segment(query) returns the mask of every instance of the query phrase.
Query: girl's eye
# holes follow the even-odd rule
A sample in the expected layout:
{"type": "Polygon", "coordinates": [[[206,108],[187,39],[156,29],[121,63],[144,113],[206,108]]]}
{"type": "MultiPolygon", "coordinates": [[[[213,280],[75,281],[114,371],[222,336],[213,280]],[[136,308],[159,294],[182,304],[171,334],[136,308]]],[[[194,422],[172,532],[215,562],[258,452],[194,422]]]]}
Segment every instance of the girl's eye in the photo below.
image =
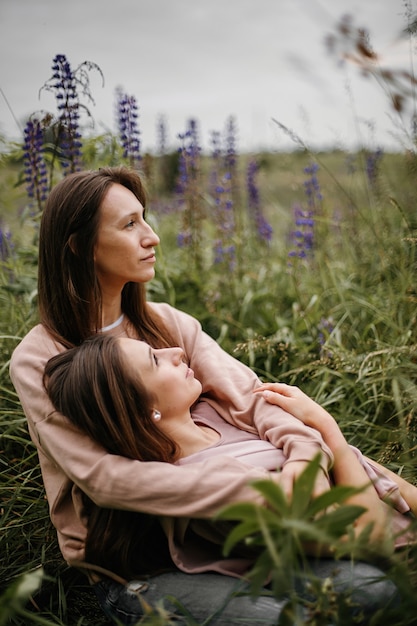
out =
{"type": "Polygon", "coordinates": [[[153,358],[154,358],[155,365],[158,365],[158,359],[155,354],[153,354],[153,358]]]}
{"type": "Polygon", "coordinates": [[[134,226],[135,222],[135,220],[131,220],[126,224],[126,228],[130,228],[134,226]]]}

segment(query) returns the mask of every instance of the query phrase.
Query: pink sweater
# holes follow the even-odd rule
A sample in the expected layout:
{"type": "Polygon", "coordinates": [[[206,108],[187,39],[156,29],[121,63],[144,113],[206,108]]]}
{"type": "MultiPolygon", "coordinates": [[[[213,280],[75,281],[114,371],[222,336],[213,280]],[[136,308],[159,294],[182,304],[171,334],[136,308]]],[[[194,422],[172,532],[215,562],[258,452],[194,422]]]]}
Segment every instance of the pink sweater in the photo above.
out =
{"type": "MultiPolygon", "coordinates": [[[[208,519],[228,504],[239,501],[262,501],[261,495],[250,486],[251,481],[271,475],[266,469],[248,466],[240,460],[224,456],[216,457],[197,464],[178,466],[157,462],[141,462],[109,454],[100,446],[73,426],[65,417],[54,410],[42,385],[43,368],[48,359],[64,349],[51,338],[42,325],[36,325],[14,350],[11,361],[10,374],[27,418],[31,438],[36,444],[52,522],[56,528],[61,552],[68,563],[83,560],[86,530],[81,493],[85,492],[98,506],[143,512],[165,517],[167,526],[172,525],[172,518],[193,518],[208,519]]],[[[203,332],[200,325],[194,318],[165,304],[151,303],[152,307],[161,315],[179,345],[183,348],[196,377],[202,382],[204,399],[227,421],[270,442],[282,451],[287,463],[293,461],[309,461],[322,450],[322,465],[330,467],[332,454],[319,434],[279,408],[269,404],[251,392],[260,382],[251,370],[223,351],[216,342],[203,332]]],[[[109,333],[122,336],[136,336],[127,321],[109,333]]]]}

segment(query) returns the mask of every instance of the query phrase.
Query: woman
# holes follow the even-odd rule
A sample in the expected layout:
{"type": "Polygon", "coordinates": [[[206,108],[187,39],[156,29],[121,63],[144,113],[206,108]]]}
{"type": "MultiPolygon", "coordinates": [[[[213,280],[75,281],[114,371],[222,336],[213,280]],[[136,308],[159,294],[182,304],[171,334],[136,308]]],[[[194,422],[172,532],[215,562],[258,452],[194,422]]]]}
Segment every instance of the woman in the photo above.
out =
{"type": "MultiPolygon", "coordinates": [[[[228,423],[206,402],[199,402],[202,386],[184,360],[182,348],[152,349],[146,342],[98,334],[78,347],[52,358],[45,367],[45,386],[54,406],[111,453],[146,461],[162,460],[169,463],[186,464],[202,463],[207,458],[221,455],[237,457],[247,464],[275,472],[286,462],[283,452],[254,433],[243,431],[228,423]]],[[[417,489],[396,475],[381,471],[347,443],[334,419],[321,407],[295,387],[277,383],[260,385],[253,393],[261,393],[264,399],[283,408],[322,433],[334,455],[332,474],[335,483],[364,488],[349,501],[367,509],[356,522],[355,531],[359,534],[368,524],[372,525],[370,540],[376,554],[380,555],[392,544],[401,547],[416,539],[410,528],[410,518],[403,515],[411,510],[417,512],[417,489]],[[392,507],[383,502],[382,498],[390,498],[392,507]],[[401,495],[404,487],[407,502],[401,495]]],[[[198,523],[164,518],[162,524],[169,540],[170,555],[176,567],[190,573],[214,570],[233,575],[242,575],[251,564],[247,552],[239,558],[222,559],[220,551],[215,549],[219,530],[216,526],[211,528],[212,543],[207,550],[209,528],[198,523]]],[[[107,568],[112,567],[122,576],[128,577],[136,574],[133,555],[137,553],[137,525],[124,513],[95,510],[94,527],[90,526],[86,544],[86,552],[91,562],[107,568]],[[124,553],[127,558],[117,561],[114,546],[124,517],[126,543],[133,546],[124,553]],[[117,515],[117,522],[108,518],[117,515]]]]}
{"type": "MultiPolygon", "coordinates": [[[[125,168],[104,168],[97,171],[73,173],[60,181],[51,192],[45,207],[40,225],[38,295],[40,323],[31,330],[15,350],[11,358],[10,374],[26,415],[31,436],[37,447],[52,521],[56,529],[62,554],[69,564],[84,562],[87,525],[84,507],[84,496],[103,508],[130,510],[135,513],[208,519],[227,504],[243,500],[262,501],[261,497],[250,486],[251,481],[266,475],[266,470],[249,467],[234,459],[212,459],[197,467],[177,467],[159,462],[145,463],[112,454],[54,410],[47,396],[42,381],[45,364],[55,354],[77,345],[97,331],[144,340],[155,348],[179,345],[202,384],[205,399],[225,419],[250,432],[257,431],[285,453],[286,461],[281,471],[280,482],[289,494],[294,479],[317,453],[321,453],[323,471],[316,488],[319,493],[329,487],[325,474],[332,461],[330,450],[318,433],[277,407],[268,406],[251,392],[260,383],[251,371],[228,355],[204,333],[196,320],[166,304],[146,303],[145,284],[154,277],[155,250],[160,240],[145,220],[145,195],[139,175],[125,168]]],[[[193,577],[193,589],[201,583],[205,591],[190,598],[188,577],[178,572],[158,574],[149,570],[152,575],[146,597],[152,601],[168,593],[182,601],[196,618],[203,621],[235,585],[226,577],[193,577]]],[[[102,606],[126,624],[134,623],[142,612],[141,604],[123,586],[104,578],[96,587],[102,606]]],[[[232,624],[235,615],[253,616],[253,623],[267,615],[275,620],[281,606],[265,601],[253,605],[239,600],[230,602],[223,613],[225,623],[232,624]]],[[[363,579],[376,573],[359,565],[353,575],[346,571],[347,587],[363,585],[363,579]]],[[[368,604],[382,602],[375,587],[368,604]]],[[[329,571],[321,564],[324,577],[329,571]]],[[[392,596],[392,589],[382,593],[392,596]]]]}

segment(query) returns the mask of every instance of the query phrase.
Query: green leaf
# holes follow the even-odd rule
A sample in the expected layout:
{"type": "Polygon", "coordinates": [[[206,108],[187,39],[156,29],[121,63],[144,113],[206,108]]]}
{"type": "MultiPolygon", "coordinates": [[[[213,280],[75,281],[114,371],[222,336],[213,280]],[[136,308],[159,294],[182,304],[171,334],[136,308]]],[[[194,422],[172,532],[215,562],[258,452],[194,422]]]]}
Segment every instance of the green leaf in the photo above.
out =
{"type": "Polygon", "coordinates": [[[315,524],[317,527],[324,528],[330,533],[339,537],[347,532],[347,527],[354,523],[354,521],[366,511],[366,508],[356,505],[344,505],[316,519],[315,524]]]}
{"type": "Polygon", "coordinates": [[[311,500],[316,478],[320,467],[320,455],[316,455],[297,479],[294,483],[293,492],[291,502],[291,514],[297,517],[301,516],[306,513],[311,500]]]}
{"type": "Polygon", "coordinates": [[[283,490],[280,485],[271,480],[263,480],[252,483],[252,484],[264,497],[269,507],[282,515],[288,514],[290,506],[283,490]]]}
{"type": "Polygon", "coordinates": [[[213,519],[237,520],[253,517],[254,519],[256,516],[256,509],[257,505],[253,503],[245,502],[233,504],[226,507],[219,512],[213,519]]]}
{"type": "Polygon", "coordinates": [[[321,494],[311,502],[308,509],[308,513],[310,516],[314,516],[336,504],[342,505],[347,499],[362,492],[368,486],[358,487],[358,488],[347,486],[339,485],[333,487],[325,493],[321,494]]]}
{"type": "Polygon", "coordinates": [[[0,598],[0,626],[6,624],[9,618],[20,611],[31,595],[40,587],[44,573],[42,567],[36,570],[25,574],[19,578],[7,589],[0,598]]]}
{"type": "Polygon", "coordinates": [[[236,544],[247,539],[252,535],[259,532],[259,525],[257,520],[252,520],[254,521],[249,521],[240,523],[234,527],[227,537],[223,547],[223,555],[228,556],[236,544]]]}

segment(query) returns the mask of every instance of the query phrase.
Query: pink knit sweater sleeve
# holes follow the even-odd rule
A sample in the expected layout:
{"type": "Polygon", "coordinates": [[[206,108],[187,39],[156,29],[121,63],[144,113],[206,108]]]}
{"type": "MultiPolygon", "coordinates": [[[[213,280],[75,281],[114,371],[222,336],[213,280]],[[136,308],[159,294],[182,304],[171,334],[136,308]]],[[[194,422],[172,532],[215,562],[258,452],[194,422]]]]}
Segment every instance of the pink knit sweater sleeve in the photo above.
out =
{"type": "Polygon", "coordinates": [[[224,351],[215,341],[202,331],[200,323],[196,319],[165,304],[153,304],[170,329],[175,333],[179,343],[184,350],[195,375],[203,384],[203,394],[205,398],[224,419],[244,430],[258,433],[261,438],[268,440],[278,448],[282,449],[286,458],[286,463],[294,461],[310,461],[320,452],[322,456],[322,465],[327,471],[333,462],[333,455],[319,432],[305,425],[299,420],[278,407],[268,403],[252,391],[261,383],[252,370],[224,351]]]}

